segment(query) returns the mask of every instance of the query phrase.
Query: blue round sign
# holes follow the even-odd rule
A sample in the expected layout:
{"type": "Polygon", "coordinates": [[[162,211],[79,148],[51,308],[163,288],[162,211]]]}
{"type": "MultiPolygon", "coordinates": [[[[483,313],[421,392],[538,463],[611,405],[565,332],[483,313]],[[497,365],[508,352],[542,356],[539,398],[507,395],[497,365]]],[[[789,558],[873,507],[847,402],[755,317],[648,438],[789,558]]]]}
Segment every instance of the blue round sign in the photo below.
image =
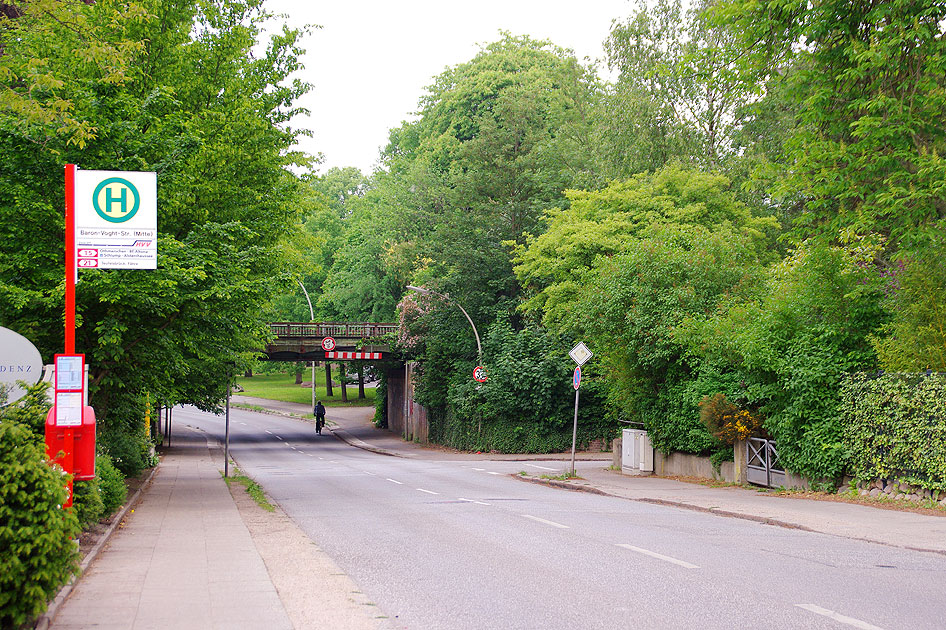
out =
{"type": "Polygon", "coordinates": [[[574,371],[573,378],[573,386],[575,390],[579,389],[581,381],[581,367],[577,366],[574,371]]]}

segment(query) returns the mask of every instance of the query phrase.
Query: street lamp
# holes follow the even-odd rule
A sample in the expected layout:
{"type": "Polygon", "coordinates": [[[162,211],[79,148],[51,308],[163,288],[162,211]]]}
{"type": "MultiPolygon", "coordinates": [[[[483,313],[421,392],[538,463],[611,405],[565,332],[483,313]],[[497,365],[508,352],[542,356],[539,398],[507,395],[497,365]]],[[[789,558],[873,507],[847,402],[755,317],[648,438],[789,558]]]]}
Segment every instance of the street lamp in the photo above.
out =
{"type": "MultiPolygon", "coordinates": [[[[311,361],[311,379],[312,401],[311,408],[315,409],[316,393],[316,373],[315,360],[311,361]]],[[[297,281],[304,292],[310,312],[310,323],[314,323],[314,313],[309,295],[301,281],[297,281]]]]}
{"type": "Polygon", "coordinates": [[[409,285],[405,288],[423,294],[430,294],[439,296],[456,305],[463,313],[472,327],[475,337],[478,353],[478,364],[482,364],[482,356],[480,340],[477,330],[472,320],[468,314],[459,303],[453,300],[447,295],[426,288],[409,285]]]}

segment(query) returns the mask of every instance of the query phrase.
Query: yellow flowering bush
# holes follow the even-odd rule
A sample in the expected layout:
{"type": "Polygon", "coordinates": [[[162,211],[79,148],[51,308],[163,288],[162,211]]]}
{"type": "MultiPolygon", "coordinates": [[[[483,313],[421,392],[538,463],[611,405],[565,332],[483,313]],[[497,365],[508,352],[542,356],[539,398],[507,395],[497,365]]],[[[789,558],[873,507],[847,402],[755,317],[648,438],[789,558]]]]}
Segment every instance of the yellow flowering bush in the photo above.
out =
{"type": "Polygon", "coordinates": [[[699,403],[701,420],[712,434],[726,444],[732,445],[737,441],[762,434],[763,430],[761,417],[738,407],[727,400],[724,394],[719,393],[705,398],[699,403]]]}

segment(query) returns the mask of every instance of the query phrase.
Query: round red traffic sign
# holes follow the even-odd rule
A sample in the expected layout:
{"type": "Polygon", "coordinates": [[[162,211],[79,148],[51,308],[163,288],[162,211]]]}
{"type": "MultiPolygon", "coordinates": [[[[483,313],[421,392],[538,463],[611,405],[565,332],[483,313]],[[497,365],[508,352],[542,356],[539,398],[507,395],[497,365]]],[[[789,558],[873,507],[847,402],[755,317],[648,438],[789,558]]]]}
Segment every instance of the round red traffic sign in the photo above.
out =
{"type": "Polygon", "coordinates": [[[581,367],[577,366],[574,371],[573,378],[573,386],[575,390],[579,389],[581,381],[581,367]]]}
{"type": "Polygon", "coordinates": [[[477,366],[473,371],[473,378],[478,382],[487,382],[487,374],[486,369],[482,366],[477,366]]]}
{"type": "Polygon", "coordinates": [[[336,343],[333,337],[326,337],[322,340],[321,347],[326,351],[333,351],[336,347],[336,343]]]}

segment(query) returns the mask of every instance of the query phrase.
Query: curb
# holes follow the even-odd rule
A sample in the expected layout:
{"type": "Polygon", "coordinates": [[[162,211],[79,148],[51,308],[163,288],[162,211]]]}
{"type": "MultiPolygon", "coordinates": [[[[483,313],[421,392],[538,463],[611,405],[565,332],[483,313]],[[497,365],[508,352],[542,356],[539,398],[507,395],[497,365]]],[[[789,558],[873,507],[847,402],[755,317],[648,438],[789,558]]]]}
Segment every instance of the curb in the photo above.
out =
{"type": "Polygon", "coordinates": [[[853,540],[913,551],[946,555],[946,551],[905,545],[898,545],[883,541],[860,537],[841,536],[795,523],[738,512],[700,506],[672,500],[643,497],[639,498],[629,497],[605,491],[593,486],[563,481],[524,476],[515,474],[509,476],[523,481],[545,486],[606,496],[644,503],[673,507],[731,518],[735,518],[783,528],[845,538],[853,540]]]}
{"type": "Polygon", "coordinates": [[[382,455],[409,459],[410,456],[399,453],[378,447],[373,446],[365,442],[350,435],[346,430],[333,428],[326,425],[335,437],[341,440],[351,446],[378,454],[382,455]]]}
{"type": "Polygon", "coordinates": [[[67,584],[62,587],[53,600],[49,603],[45,612],[38,618],[33,626],[35,630],[47,630],[57,614],[59,609],[68,598],[88,567],[96,558],[130,511],[137,505],[143,492],[150,487],[152,481],[161,464],[160,459],[158,464],[152,468],[151,472],[131,498],[127,500],[125,504],[114,517],[111,524],[96,544],[83,559],[79,566],[80,571],[78,575],[73,576],[67,584]]]}
{"type": "Polygon", "coordinates": [[[269,409],[254,405],[231,403],[231,408],[254,412],[263,414],[280,416],[304,421],[308,421],[308,415],[300,414],[269,409]]]}
{"type": "Polygon", "coordinates": [[[564,481],[537,478],[519,475],[509,475],[515,478],[532,483],[574,491],[585,492],[605,496],[646,503],[680,508],[722,516],[752,521],[763,524],[816,533],[823,533],[805,526],[775,519],[713,508],[709,508],[672,500],[649,498],[633,498],[605,491],[593,486],[564,481]]]}

